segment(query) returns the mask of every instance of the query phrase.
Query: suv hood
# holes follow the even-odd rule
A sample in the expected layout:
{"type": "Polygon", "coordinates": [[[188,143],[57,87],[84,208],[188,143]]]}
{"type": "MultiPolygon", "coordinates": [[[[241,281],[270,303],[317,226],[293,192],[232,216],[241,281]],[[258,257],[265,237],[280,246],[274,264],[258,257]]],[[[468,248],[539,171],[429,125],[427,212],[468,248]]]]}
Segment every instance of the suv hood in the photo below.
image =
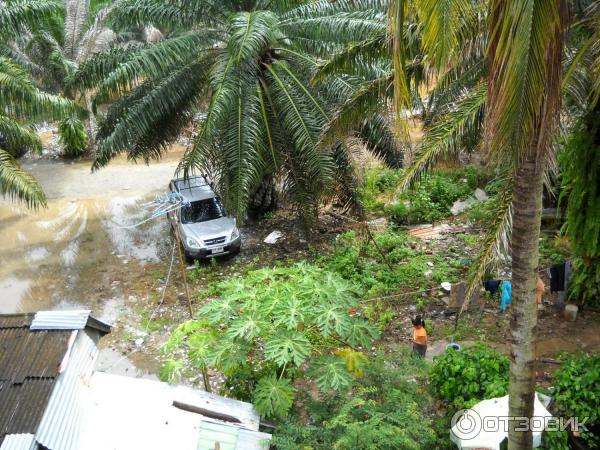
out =
{"type": "Polygon", "coordinates": [[[228,217],[224,217],[217,219],[203,222],[187,224],[182,224],[182,226],[186,236],[194,238],[199,243],[204,244],[204,240],[217,238],[222,236],[226,236],[226,242],[228,242],[236,223],[235,219],[228,217]]]}

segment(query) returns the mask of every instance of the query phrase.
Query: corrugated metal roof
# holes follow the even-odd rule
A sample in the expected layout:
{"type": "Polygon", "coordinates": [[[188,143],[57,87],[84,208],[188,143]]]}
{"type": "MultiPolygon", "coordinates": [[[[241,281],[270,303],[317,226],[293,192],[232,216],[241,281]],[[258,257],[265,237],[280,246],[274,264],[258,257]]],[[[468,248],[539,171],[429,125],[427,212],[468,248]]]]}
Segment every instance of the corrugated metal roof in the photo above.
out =
{"type": "Polygon", "coordinates": [[[78,330],[82,329],[86,326],[91,310],[73,310],[71,311],[41,311],[36,313],[30,327],[30,330],[78,330]]]}
{"type": "Polygon", "coordinates": [[[200,432],[197,450],[214,450],[217,442],[219,445],[219,450],[235,450],[237,440],[240,428],[206,421],[202,421],[200,428],[200,432]]]}
{"type": "Polygon", "coordinates": [[[6,436],[4,440],[0,446],[0,450],[34,450],[37,448],[37,444],[34,438],[34,434],[14,434],[6,436]]]}
{"type": "MultiPolygon", "coordinates": [[[[3,446],[8,435],[25,434],[34,434],[42,419],[46,405],[51,395],[58,373],[57,369],[67,350],[67,344],[71,331],[30,331],[29,327],[33,318],[32,314],[0,316],[0,442],[3,446]]],[[[8,440],[16,439],[12,437],[8,440]]]]}
{"type": "Polygon", "coordinates": [[[99,351],[91,338],[84,332],[79,332],[70,354],[66,368],[57,379],[55,386],[36,434],[36,440],[42,445],[53,450],[78,450],[83,416],[85,391],[89,385],[90,380],[99,351]]]}
{"type": "Polygon", "coordinates": [[[197,450],[214,450],[218,442],[220,450],[268,450],[271,436],[268,434],[244,429],[237,426],[209,421],[201,421],[200,430],[197,450]]]}
{"type": "Polygon", "coordinates": [[[26,328],[11,328],[7,329],[0,329],[0,380],[21,383],[26,377],[54,377],[58,376],[57,369],[67,349],[67,342],[71,331],[41,331],[32,333],[26,328]]]}
{"type": "Polygon", "coordinates": [[[35,433],[42,419],[45,407],[51,394],[55,382],[54,378],[29,378],[16,385],[9,381],[0,382],[0,442],[4,435],[23,433],[35,433]]]}
{"type": "Polygon", "coordinates": [[[265,433],[243,429],[241,429],[238,437],[238,441],[236,446],[236,450],[268,450],[270,445],[271,435],[267,433],[265,433]]]}
{"type": "Polygon", "coordinates": [[[9,315],[0,315],[0,329],[13,328],[20,328],[29,327],[34,316],[34,314],[13,314],[9,315]]]}

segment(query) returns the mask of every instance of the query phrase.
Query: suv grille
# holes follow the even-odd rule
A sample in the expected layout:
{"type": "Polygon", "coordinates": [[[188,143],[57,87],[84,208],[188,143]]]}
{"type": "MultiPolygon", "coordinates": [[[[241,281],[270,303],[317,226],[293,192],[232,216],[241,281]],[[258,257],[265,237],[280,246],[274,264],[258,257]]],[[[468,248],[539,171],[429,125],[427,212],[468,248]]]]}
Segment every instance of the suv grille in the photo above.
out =
{"type": "Polygon", "coordinates": [[[225,242],[226,238],[225,236],[221,236],[223,237],[219,237],[207,240],[204,240],[204,244],[209,246],[219,244],[221,244],[225,242]]]}

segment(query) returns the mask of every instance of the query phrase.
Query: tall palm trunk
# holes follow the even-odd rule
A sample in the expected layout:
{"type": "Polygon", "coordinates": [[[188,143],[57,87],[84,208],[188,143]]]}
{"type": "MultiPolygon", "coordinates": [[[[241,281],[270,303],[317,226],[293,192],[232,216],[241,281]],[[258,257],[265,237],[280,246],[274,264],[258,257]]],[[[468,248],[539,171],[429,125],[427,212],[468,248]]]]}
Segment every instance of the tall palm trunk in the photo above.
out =
{"type": "Polygon", "coordinates": [[[97,127],[97,123],[95,114],[93,108],[92,94],[87,90],[84,95],[85,102],[86,108],[89,114],[86,120],[86,126],[88,134],[89,142],[89,153],[95,156],[95,150],[97,127]]]}
{"type": "MultiPolygon", "coordinates": [[[[513,295],[510,331],[511,359],[509,397],[509,417],[528,418],[533,417],[535,394],[535,332],[537,320],[536,285],[536,272],[539,256],[539,240],[541,221],[543,175],[548,156],[553,150],[553,143],[559,116],[561,99],[563,34],[568,17],[567,0],[491,0],[490,5],[488,59],[490,63],[488,97],[486,108],[490,153],[498,161],[510,163],[514,179],[513,191],[512,268],[513,295]]],[[[514,420],[509,423],[509,450],[528,450],[532,448],[532,434],[522,421],[514,420]]]]}
{"type": "MultiPolygon", "coordinates": [[[[509,408],[512,414],[521,417],[532,417],[534,410],[535,382],[535,345],[534,341],[537,322],[536,273],[539,257],[539,240],[541,221],[543,177],[543,164],[537,158],[534,150],[521,164],[516,173],[513,194],[512,266],[512,276],[513,292],[510,337],[511,351],[509,398],[509,408]]],[[[531,432],[514,431],[521,424],[513,423],[509,430],[509,449],[527,449],[532,447],[532,437],[531,432]]]]}

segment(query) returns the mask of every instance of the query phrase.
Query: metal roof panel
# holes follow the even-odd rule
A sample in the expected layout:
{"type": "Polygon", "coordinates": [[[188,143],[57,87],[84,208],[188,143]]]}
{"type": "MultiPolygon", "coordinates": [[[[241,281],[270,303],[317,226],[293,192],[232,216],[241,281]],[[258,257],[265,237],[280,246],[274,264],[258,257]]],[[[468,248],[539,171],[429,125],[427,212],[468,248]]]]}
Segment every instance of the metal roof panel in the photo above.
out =
{"type": "Polygon", "coordinates": [[[82,423],[85,398],[85,391],[90,382],[96,360],[99,352],[93,340],[84,332],[79,332],[69,356],[66,368],[58,377],[53,391],[36,434],[37,441],[48,449],[78,450],[82,423]]]}
{"type": "Polygon", "coordinates": [[[72,310],[70,311],[40,311],[36,313],[29,330],[78,330],[82,329],[86,326],[91,310],[72,310]]]}
{"type": "Polygon", "coordinates": [[[37,448],[37,444],[34,438],[34,434],[12,434],[6,436],[2,442],[0,446],[0,450],[34,450],[37,448]]]}

